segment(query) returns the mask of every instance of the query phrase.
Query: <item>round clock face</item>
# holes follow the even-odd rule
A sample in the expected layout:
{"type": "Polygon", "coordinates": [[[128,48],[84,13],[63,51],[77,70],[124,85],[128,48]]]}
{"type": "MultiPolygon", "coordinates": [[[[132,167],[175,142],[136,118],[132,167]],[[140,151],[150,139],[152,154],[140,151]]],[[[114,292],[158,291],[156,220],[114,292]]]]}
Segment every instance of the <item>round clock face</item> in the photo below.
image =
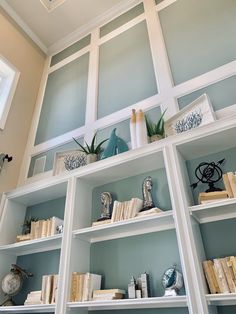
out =
{"type": "Polygon", "coordinates": [[[174,268],[171,268],[167,269],[163,275],[162,282],[164,288],[170,288],[174,286],[176,282],[176,270],[174,268]]]}
{"type": "Polygon", "coordinates": [[[3,292],[10,296],[14,295],[18,293],[21,287],[22,283],[21,277],[17,274],[11,272],[5,276],[2,281],[2,288],[3,292]]]}

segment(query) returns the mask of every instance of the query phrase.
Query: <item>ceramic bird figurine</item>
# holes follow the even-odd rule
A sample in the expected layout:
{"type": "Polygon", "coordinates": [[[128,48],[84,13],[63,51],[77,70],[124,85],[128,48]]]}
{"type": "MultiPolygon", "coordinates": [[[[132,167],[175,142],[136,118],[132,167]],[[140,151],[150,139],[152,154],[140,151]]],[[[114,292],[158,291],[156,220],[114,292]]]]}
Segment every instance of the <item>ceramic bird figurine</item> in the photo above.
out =
{"type": "Polygon", "coordinates": [[[116,135],[116,127],[112,132],[109,139],[108,144],[106,148],[101,155],[101,158],[99,159],[104,159],[124,152],[129,150],[128,146],[125,141],[116,135]]]}

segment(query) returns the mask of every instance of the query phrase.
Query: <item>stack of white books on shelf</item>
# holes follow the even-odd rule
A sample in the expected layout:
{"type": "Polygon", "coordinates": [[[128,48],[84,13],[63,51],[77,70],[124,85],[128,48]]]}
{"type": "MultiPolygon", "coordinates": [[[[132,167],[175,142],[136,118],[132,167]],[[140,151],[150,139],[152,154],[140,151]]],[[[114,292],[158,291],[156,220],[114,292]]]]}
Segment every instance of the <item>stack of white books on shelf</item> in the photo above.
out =
{"type": "Polygon", "coordinates": [[[56,302],[56,297],[58,286],[58,275],[44,275],[42,278],[42,292],[41,299],[43,304],[51,304],[56,302]]]}
{"type": "Polygon", "coordinates": [[[230,172],[223,174],[223,179],[226,190],[229,198],[236,198],[236,173],[234,172],[230,172]]]}
{"type": "Polygon", "coordinates": [[[65,222],[61,219],[57,217],[54,216],[49,219],[45,220],[32,221],[31,224],[31,231],[29,234],[23,235],[18,235],[16,239],[17,243],[22,241],[38,239],[40,238],[52,236],[58,234],[57,227],[61,225],[65,222]]]}
{"type": "Polygon", "coordinates": [[[203,262],[203,267],[209,288],[211,294],[224,293],[236,293],[236,257],[234,256],[228,256],[230,257],[220,258],[216,258],[212,260],[207,260],[203,262]]]}
{"type": "Polygon", "coordinates": [[[101,280],[102,276],[100,275],[89,273],[84,273],[74,272],[72,273],[71,286],[70,301],[73,302],[82,302],[92,300],[93,292],[95,290],[99,290],[101,287],[101,280]]]}
{"type": "Polygon", "coordinates": [[[32,291],[27,295],[27,299],[25,300],[24,305],[35,305],[42,304],[41,295],[41,290],[39,291],[32,291]]]}
{"type": "Polygon", "coordinates": [[[112,222],[122,221],[127,219],[134,218],[141,209],[142,209],[143,205],[143,200],[142,200],[138,198],[133,198],[129,201],[126,201],[122,202],[116,201],[114,202],[112,214],[111,221],[112,222]]]}
{"type": "Polygon", "coordinates": [[[123,299],[125,296],[126,291],[125,290],[117,289],[107,289],[105,290],[94,290],[93,293],[93,300],[96,301],[108,300],[123,299]]]}

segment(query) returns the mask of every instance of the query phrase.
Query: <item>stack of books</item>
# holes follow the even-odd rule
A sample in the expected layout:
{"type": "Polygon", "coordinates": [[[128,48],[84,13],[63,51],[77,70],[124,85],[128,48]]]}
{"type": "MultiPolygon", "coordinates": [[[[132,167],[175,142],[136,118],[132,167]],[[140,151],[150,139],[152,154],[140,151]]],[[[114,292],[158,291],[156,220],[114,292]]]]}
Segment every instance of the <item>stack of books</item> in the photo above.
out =
{"type": "Polygon", "coordinates": [[[31,224],[31,231],[29,234],[23,235],[19,235],[16,237],[16,241],[19,242],[23,241],[36,239],[51,236],[58,234],[57,227],[61,225],[65,222],[61,219],[57,217],[54,216],[49,219],[45,220],[32,221],[31,224]]]}
{"type": "Polygon", "coordinates": [[[236,257],[232,256],[228,257],[209,260],[203,262],[203,267],[205,275],[209,288],[211,294],[224,293],[236,293],[236,257]]]}
{"type": "Polygon", "coordinates": [[[199,204],[206,204],[219,201],[221,200],[228,199],[228,193],[225,189],[225,191],[206,192],[199,193],[199,199],[198,197],[199,204]]]}
{"type": "Polygon", "coordinates": [[[126,291],[125,290],[117,289],[109,289],[105,290],[94,290],[93,293],[93,298],[91,298],[95,301],[108,300],[123,299],[125,295],[126,291]]]}
{"type": "Polygon", "coordinates": [[[227,191],[229,199],[230,198],[236,198],[236,173],[234,172],[229,172],[225,174],[223,174],[223,179],[226,191],[227,191]]]}
{"type": "Polygon", "coordinates": [[[51,304],[56,302],[56,297],[58,286],[58,275],[44,275],[42,278],[42,289],[41,298],[42,304],[51,304]]]}
{"type": "Polygon", "coordinates": [[[129,201],[126,201],[122,202],[116,201],[114,202],[112,214],[111,221],[112,222],[122,221],[127,219],[134,218],[141,209],[142,209],[143,205],[143,200],[142,200],[138,198],[133,198],[129,201]]]}
{"type": "Polygon", "coordinates": [[[81,302],[88,301],[92,300],[93,292],[95,290],[99,290],[101,287],[101,280],[102,276],[100,275],[88,273],[83,273],[73,272],[72,275],[71,286],[70,301],[73,302],[81,302]]]}
{"type": "Polygon", "coordinates": [[[27,299],[25,300],[24,305],[35,305],[42,304],[41,295],[41,291],[34,291],[30,292],[27,296],[27,299]]]}

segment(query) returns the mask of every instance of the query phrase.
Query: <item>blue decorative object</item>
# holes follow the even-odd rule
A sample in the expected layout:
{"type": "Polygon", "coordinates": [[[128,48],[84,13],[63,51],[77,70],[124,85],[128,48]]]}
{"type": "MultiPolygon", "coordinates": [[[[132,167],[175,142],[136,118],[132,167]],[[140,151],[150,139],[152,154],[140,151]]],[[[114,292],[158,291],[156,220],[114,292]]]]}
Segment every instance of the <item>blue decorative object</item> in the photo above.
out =
{"type": "Polygon", "coordinates": [[[125,141],[116,135],[116,127],[112,132],[109,139],[108,144],[106,148],[101,155],[101,158],[99,159],[104,159],[124,152],[129,150],[128,146],[125,141]]]}

